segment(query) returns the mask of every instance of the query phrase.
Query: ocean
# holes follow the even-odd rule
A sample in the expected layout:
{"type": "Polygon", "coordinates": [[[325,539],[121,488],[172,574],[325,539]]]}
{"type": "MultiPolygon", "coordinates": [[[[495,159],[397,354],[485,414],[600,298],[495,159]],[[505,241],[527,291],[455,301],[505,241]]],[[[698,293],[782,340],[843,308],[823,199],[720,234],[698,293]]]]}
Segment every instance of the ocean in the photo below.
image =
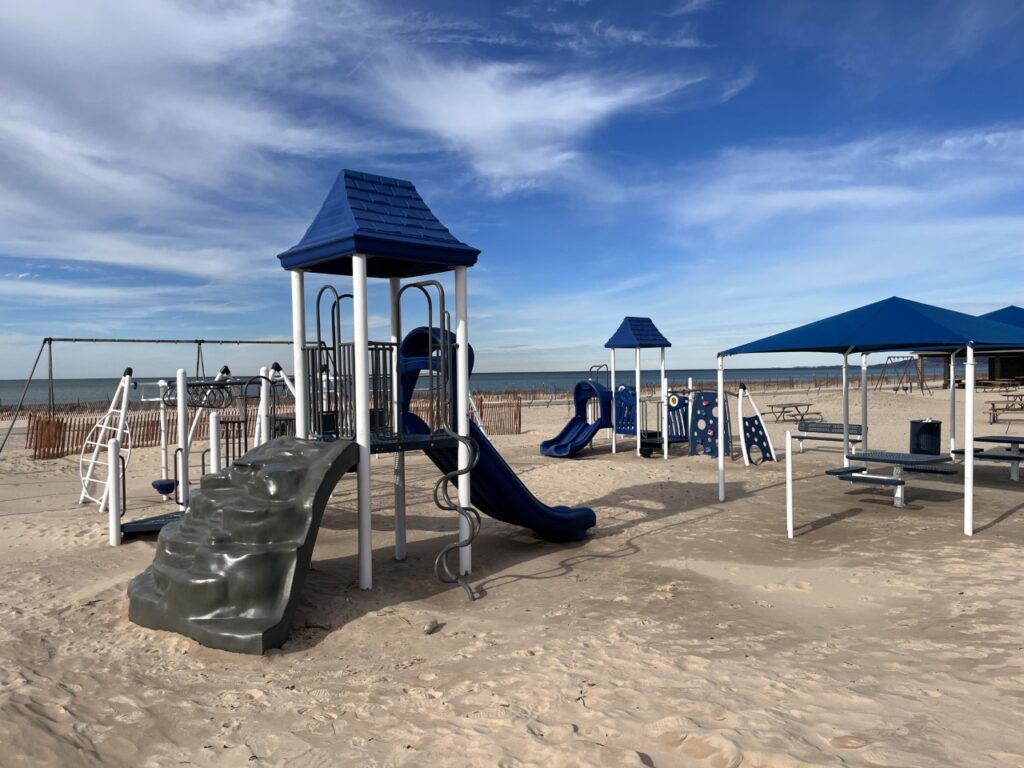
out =
{"type": "MultiPolygon", "coordinates": [[[[513,391],[558,394],[570,391],[578,381],[588,378],[588,373],[577,371],[537,372],[474,373],[470,384],[474,392],[485,393],[513,391]]],[[[842,372],[839,366],[810,366],[787,368],[726,368],[725,379],[732,384],[747,382],[790,383],[838,382],[842,372]]],[[[109,401],[117,386],[119,378],[61,378],[53,380],[54,402],[61,404],[109,401]]],[[[717,376],[714,369],[674,369],[666,372],[671,385],[683,386],[691,376],[695,382],[713,382],[717,376]]],[[[17,405],[25,380],[0,380],[0,407],[17,405]]],[[[31,404],[47,403],[48,386],[45,378],[32,381],[25,402],[31,404]]],[[[644,370],[641,379],[643,385],[657,385],[658,370],[644,370]]],[[[632,369],[618,371],[618,382],[632,383],[634,376],[632,369]]],[[[941,376],[941,367],[935,360],[928,363],[928,376],[941,376]]],[[[882,365],[873,365],[870,370],[872,379],[881,372],[882,365]]],[[[139,377],[139,382],[157,382],[161,376],[139,377]]],[[[607,373],[602,371],[594,375],[596,379],[606,384],[607,373]]],[[[859,378],[859,367],[851,366],[851,379],[859,378]]],[[[136,388],[132,393],[132,400],[138,400],[142,390],[136,388]]],[[[173,382],[173,372],[164,377],[173,382]]]]}

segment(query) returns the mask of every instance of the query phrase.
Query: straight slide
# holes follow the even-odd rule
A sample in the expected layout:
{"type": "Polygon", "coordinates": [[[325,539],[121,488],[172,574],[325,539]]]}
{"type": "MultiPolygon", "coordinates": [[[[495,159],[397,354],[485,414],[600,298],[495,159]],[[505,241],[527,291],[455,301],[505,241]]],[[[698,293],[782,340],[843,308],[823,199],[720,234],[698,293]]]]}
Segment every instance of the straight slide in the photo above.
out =
{"type": "Polygon", "coordinates": [[[563,429],[555,438],[541,442],[540,451],[542,455],[557,458],[565,458],[574,456],[588,446],[602,427],[600,422],[589,423],[585,417],[577,415],[572,417],[563,429]]]}
{"type": "MultiPolygon", "coordinates": [[[[583,540],[588,529],[596,525],[596,516],[591,508],[551,507],[538,500],[522,482],[479,428],[470,422],[470,435],[476,443],[480,455],[477,464],[471,473],[471,500],[474,507],[481,512],[500,521],[528,528],[544,539],[561,542],[583,540]]],[[[457,447],[428,449],[424,451],[442,473],[452,472],[457,466],[457,447]]],[[[413,434],[429,434],[429,427],[419,418],[408,411],[402,415],[404,431],[413,434]]]]}

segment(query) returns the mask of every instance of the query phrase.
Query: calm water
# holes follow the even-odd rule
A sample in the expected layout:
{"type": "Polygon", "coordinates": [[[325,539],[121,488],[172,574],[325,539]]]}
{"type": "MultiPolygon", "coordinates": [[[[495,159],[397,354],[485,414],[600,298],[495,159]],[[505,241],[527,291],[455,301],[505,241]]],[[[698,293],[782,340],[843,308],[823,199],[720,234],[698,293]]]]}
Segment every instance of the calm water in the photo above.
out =
{"type": "MultiPolygon", "coordinates": [[[[492,392],[513,390],[558,393],[570,391],[577,382],[588,377],[586,372],[566,371],[560,372],[477,373],[472,376],[472,389],[476,392],[492,392]]],[[[822,367],[726,369],[725,380],[735,383],[750,381],[807,381],[826,378],[838,379],[841,373],[840,366],[820,366],[822,367]]],[[[119,380],[107,378],[54,379],[54,400],[59,403],[110,401],[119,380]]],[[[713,369],[695,369],[691,370],[669,370],[667,374],[671,384],[684,385],[690,376],[697,382],[714,380],[717,372],[713,369]]],[[[0,405],[15,405],[21,395],[25,380],[0,380],[0,405]]],[[[27,403],[47,403],[47,382],[43,379],[32,382],[26,398],[27,403]]],[[[656,369],[642,372],[642,383],[654,385],[659,381],[656,369]]],[[[619,371],[619,381],[633,382],[633,370],[619,371]]],[[[941,372],[941,366],[929,364],[929,373],[935,375],[941,372]]],[[[871,367],[872,377],[880,372],[881,365],[871,367]]],[[[138,389],[132,392],[132,399],[137,400],[142,392],[138,389]]],[[[158,377],[145,377],[140,381],[155,382],[158,377]]],[[[604,382],[606,373],[602,372],[594,376],[604,382]]],[[[854,367],[850,374],[854,377],[859,376],[859,370],[854,367]]]]}

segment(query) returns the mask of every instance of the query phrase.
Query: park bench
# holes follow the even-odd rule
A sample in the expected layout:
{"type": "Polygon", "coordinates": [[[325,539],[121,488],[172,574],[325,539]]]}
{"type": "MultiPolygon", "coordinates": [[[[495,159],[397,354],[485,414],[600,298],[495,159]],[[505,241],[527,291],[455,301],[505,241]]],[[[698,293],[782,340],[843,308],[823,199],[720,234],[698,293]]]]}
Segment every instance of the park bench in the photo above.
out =
{"type": "MultiPolygon", "coordinates": [[[[800,421],[797,426],[799,433],[795,437],[799,444],[799,451],[803,452],[803,440],[811,440],[843,443],[843,425],[839,423],[806,421],[800,421]]],[[[858,424],[849,424],[850,444],[860,443],[862,439],[862,427],[858,424]]]]}

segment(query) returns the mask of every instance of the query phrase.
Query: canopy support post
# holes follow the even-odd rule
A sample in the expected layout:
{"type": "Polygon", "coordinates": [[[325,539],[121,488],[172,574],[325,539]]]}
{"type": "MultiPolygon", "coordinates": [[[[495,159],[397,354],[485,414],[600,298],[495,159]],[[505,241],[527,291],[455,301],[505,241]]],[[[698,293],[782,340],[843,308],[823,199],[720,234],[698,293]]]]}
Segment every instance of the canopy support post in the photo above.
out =
{"type": "MultiPolygon", "coordinates": [[[[455,267],[456,331],[456,388],[455,395],[457,423],[457,430],[460,437],[469,439],[470,433],[469,408],[470,404],[469,375],[468,304],[468,268],[464,266],[455,267]]],[[[470,448],[460,440],[457,454],[459,471],[458,482],[459,505],[465,509],[472,506],[470,463],[470,448]]],[[[459,575],[470,574],[472,567],[472,551],[471,545],[459,548],[459,575]]],[[[470,523],[463,515],[459,515],[459,541],[468,541],[472,534],[470,523]]]]}
{"type": "Polygon", "coordinates": [[[950,366],[949,383],[950,393],[949,416],[949,435],[950,455],[952,460],[955,456],[956,444],[956,436],[957,432],[956,423],[957,414],[956,401],[955,370],[957,352],[955,349],[950,356],[950,366]]]}
{"type": "Polygon", "coordinates": [[[637,456],[641,456],[641,371],[640,367],[641,363],[641,352],[639,346],[635,350],[635,409],[634,416],[636,435],[636,452],[637,456]]]}
{"type": "MultiPolygon", "coordinates": [[[[357,503],[359,587],[364,590],[372,588],[372,530],[371,507],[369,383],[368,324],[367,301],[367,255],[357,253],[352,256],[354,373],[355,427],[359,456],[357,471],[357,503]]],[[[298,392],[300,383],[297,378],[295,383],[298,392]]]]}
{"type": "Polygon", "coordinates": [[[668,393],[666,373],[666,356],[665,349],[663,346],[660,351],[661,400],[661,405],[663,445],[664,460],[669,458],[668,412],[668,393]]]}
{"type": "Polygon", "coordinates": [[[860,383],[861,391],[860,395],[861,399],[861,451],[868,451],[868,434],[869,430],[868,421],[868,358],[867,354],[861,354],[861,376],[860,383]]]}
{"type": "Polygon", "coordinates": [[[975,351],[972,345],[968,345],[966,349],[965,379],[964,452],[964,512],[963,529],[964,535],[973,536],[974,530],[973,517],[974,495],[974,426],[973,422],[975,391],[975,351]]]}
{"type": "Polygon", "coordinates": [[[616,409],[616,349],[610,348],[610,375],[611,397],[611,419],[612,423],[611,434],[611,446],[612,454],[617,453],[616,432],[616,426],[617,422],[616,409]]]}
{"type": "Polygon", "coordinates": [[[719,356],[717,360],[717,388],[718,410],[717,450],[719,497],[719,501],[725,501],[725,441],[724,437],[727,420],[724,386],[724,356],[719,356]]]}
{"type": "MultiPolygon", "coordinates": [[[[399,395],[400,385],[399,357],[398,350],[401,330],[400,297],[401,279],[393,277],[389,279],[390,302],[391,341],[394,346],[391,371],[392,391],[393,427],[397,435],[401,438],[402,430],[399,395]]],[[[394,546],[394,557],[398,562],[406,559],[407,539],[406,526],[405,469],[405,453],[399,450],[395,455],[393,479],[395,539],[394,546]]]]}
{"type": "Polygon", "coordinates": [[[848,457],[850,445],[849,418],[849,378],[848,351],[843,353],[842,374],[843,421],[843,467],[849,467],[850,461],[848,457]]]}
{"type": "Polygon", "coordinates": [[[309,439],[309,426],[308,387],[305,352],[305,344],[306,338],[305,325],[304,275],[301,271],[295,270],[291,272],[291,284],[293,347],[293,365],[295,393],[295,414],[296,436],[302,439],[309,439]]]}

